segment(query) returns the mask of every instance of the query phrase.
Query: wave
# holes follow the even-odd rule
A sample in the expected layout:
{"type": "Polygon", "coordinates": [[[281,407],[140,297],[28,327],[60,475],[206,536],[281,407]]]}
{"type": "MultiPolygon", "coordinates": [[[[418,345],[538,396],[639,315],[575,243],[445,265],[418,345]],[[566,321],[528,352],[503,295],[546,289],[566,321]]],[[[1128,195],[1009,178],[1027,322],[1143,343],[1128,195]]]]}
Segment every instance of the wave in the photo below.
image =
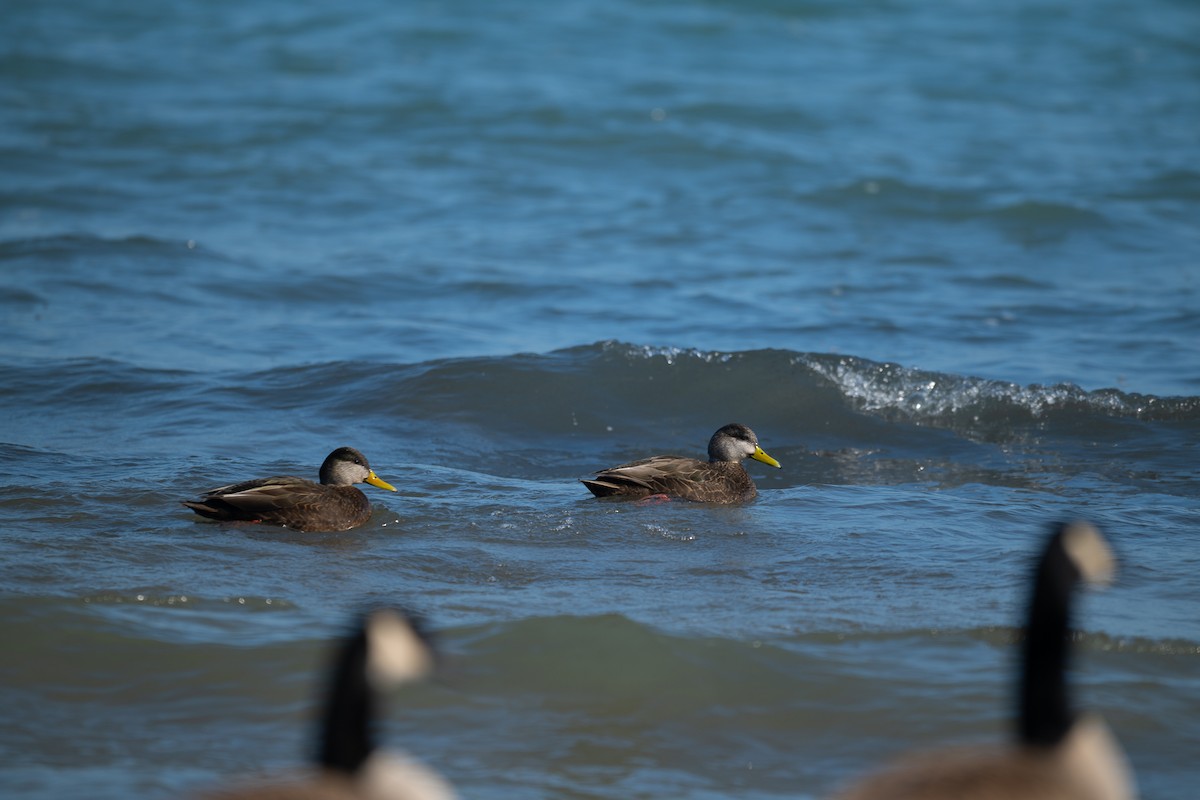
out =
{"type": "MultiPolygon", "coordinates": [[[[942,668],[929,661],[953,656],[1006,675],[1022,632],[1006,626],[880,631],[845,630],[766,636],[749,631],[742,637],[670,632],[618,613],[587,615],[568,614],[444,627],[430,620],[445,659],[444,681],[485,694],[535,693],[581,701],[656,694],[671,684],[677,700],[688,697],[699,707],[717,686],[726,702],[767,702],[794,694],[796,683],[877,680],[893,671],[936,675],[942,668]]],[[[218,669],[233,649],[254,651],[270,661],[295,661],[298,653],[322,653],[343,630],[290,603],[259,598],[202,598],[172,594],[96,593],[75,601],[64,598],[7,599],[5,631],[15,646],[53,650],[61,645],[49,631],[88,630],[87,638],[103,642],[117,660],[141,655],[175,662],[185,655],[195,666],[205,659],[218,669]]],[[[1102,632],[1076,633],[1075,646],[1082,658],[1102,664],[1152,657],[1166,671],[1190,675],[1200,651],[1200,641],[1111,636],[1102,632]]]]}
{"type": "MultiPolygon", "coordinates": [[[[486,671],[527,670],[531,653],[538,652],[538,662],[553,662],[553,671],[572,683],[585,680],[584,672],[606,672],[605,661],[621,661],[632,674],[678,673],[702,661],[717,672],[736,662],[857,661],[860,654],[868,660],[882,652],[898,653],[917,646],[1012,648],[1022,640],[1022,629],[1010,625],[926,626],[885,629],[855,627],[782,633],[778,629],[748,630],[737,636],[664,629],[621,613],[545,615],[490,622],[465,621],[448,625],[429,619],[448,656],[461,667],[472,661],[486,671]]],[[[286,599],[255,596],[186,594],[157,587],[135,591],[101,590],[74,596],[40,596],[8,597],[0,604],[6,612],[6,630],[16,642],[25,638],[41,640],[47,629],[87,627],[97,637],[123,641],[126,648],[169,643],[288,649],[296,645],[314,649],[341,633],[340,614],[335,608],[309,609],[286,599]],[[234,628],[240,633],[235,641],[228,636],[234,628]],[[248,614],[258,621],[251,629],[248,614]]],[[[1126,636],[1082,629],[1073,635],[1074,647],[1081,652],[1141,656],[1200,657],[1200,641],[1178,637],[1126,636]]]]}
{"type": "Polygon", "coordinates": [[[84,233],[54,235],[0,240],[0,260],[5,262],[26,258],[50,259],[75,256],[111,253],[125,255],[132,252],[151,256],[196,250],[200,246],[193,240],[171,240],[145,235],[133,235],[122,237],[107,237],[84,233]]]}
{"type": "MultiPolygon", "coordinates": [[[[466,469],[474,474],[544,481],[569,479],[655,451],[700,455],[713,429],[735,420],[752,426],[786,469],[763,477],[760,489],[829,484],[976,484],[1056,490],[1085,475],[1090,486],[1194,497],[1194,446],[1200,427],[1200,399],[1013,383],[911,368],[849,356],[781,350],[711,351],[605,341],[546,353],[434,360],[409,364],[337,361],[246,372],[197,372],[145,368],[102,358],[0,365],[0,402],[10,411],[9,444],[28,444],[19,431],[27,425],[43,429],[39,447],[100,459],[107,469],[127,470],[126,460],[190,459],[176,468],[185,472],[207,459],[244,458],[243,469],[261,469],[268,452],[279,470],[316,462],[334,445],[358,443],[367,450],[410,454],[414,461],[466,469]],[[136,453],[124,453],[114,442],[137,442],[136,453]]],[[[87,474],[86,458],[75,467],[87,474]]]]}
{"type": "Polygon", "coordinates": [[[1002,415],[1015,420],[1042,418],[1060,409],[1144,420],[1200,420],[1200,397],[1161,397],[1112,389],[1086,390],[1072,384],[1030,385],[916,369],[857,357],[770,349],[728,352],[632,344],[611,340],[547,353],[437,361],[408,367],[421,373],[419,381],[430,381],[433,395],[446,386],[472,377],[492,387],[522,385],[530,396],[553,387],[570,391],[580,385],[591,395],[629,390],[629,396],[653,403],[663,393],[655,381],[665,381],[676,408],[686,405],[691,397],[721,400],[730,386],[739,395],[774,392],[776,387],[786,386],[828,396],[829,389],[855,410],[867,412],[891,412],[919,422],[1002,415]]]}
{"type": "MultiPolygon", "coordinates": [[[[330,394],[328,414],[375,418],[406,438],[435,441],[441,451],[488,473],[529,477],[586,473],[601,465],[645,455],[649,446],[663,452],[699,453],[715,428],[732,420],[749,424],[789,467],[788,476],[770,476],[770,480],[809,483],[919,483],[1048,486],[1088,473],[1137,490],[1190,494],[1194,455],[1189,446],[1200,423],[1200,398],[1143,396],[1112,389],[1089,391],[1073,385],[1026,385],[916,369],[849,356],[777,350],[721,352],[606,341],[547,353],[429,362],[381,372],[379,365],[353,364],[354,384],[342,394],[330,394]]],[[[292,372],[293,385],[275,387],[284,396],[303,395],[306,385],[325,384],[346,365],[331,365],[292,372]]]]}
{"type": "MultiPolygon", "coordinates": [[[[416,384],[403,395],[414,398],[421,389],[436,397],[450,387],[474,378],[482,388],[507,385],[534,395],[551,383],[569,390],[573,376],[591,390],[644,386],[668,377],[676,395],[715,396],[724,384],[735,383],[740,391],[755,391],[742,382],[756,380],[758,389],[786,383],[818,392],[832,387],[846,403],[863,412],[890,412],[910,419],[929,421],[1000,414],[1016,419],[1034,419],[1065,410],[1144,420],[1200,420],[1200,396],[1163,397],[1108,388],[1090,391],[1073,384],[1031,385],[938,372],[846,355],[807,353],[771,349],[728,352],[630,344],[612,340],[541,354],[449,359],[404,365],[385,365],[374,362],[344,361],[285,367],[248,373],[240,384],[268,391],[307,389],[335,396],[337,387],[375,381],[379,393],[395,389],[394,379],[416,384]]],[[[60,363],[53,372],[53,384],[60,387],[65,374],[81,381],[73,389],[98,388],[87,379],[108,382],[123,373],[122,391],[134,390],[144,380],[148,389],[158,388],[163,379],[177,380],[186,371],[143,368],[104,358],[79,358],[60,363]]],[[[25,367],[9,365],[4,371],[21,372],[25,367]]],[[[45,368],[30,365],[36,373],[47,375],[45,368]]]]}
{"type": "Polygon", "coordinates": [[[863,412],[887,412],[916,421],[929,422],[1004,418],[1015,421],[1042,418],[1057,411],[1073,411],[1144,420],[1173,420],[1190,421],[1200,419],[1200,397],[1160,397],[1111,389],[1085,390],[1073,384],[1030,385],[930,371],[851,356],[772,350],[724,352],[607,342],[560,352],[560,356],[572,353],[605,361],[616,366],[644,367],[646,380],[653,378],[657,367],[665,366],[684,372],[710,367],[706,379],[733,372],[735,381],[742,373],[750,377],[771,375],[774,383],[785,377],[818,391],[831,385],[846,403],[863,412]]]}
{"type": "Polygon", "coordinates": [[[993,223],[1006,232],[1036,231],[1065,234],[1076,230],[1103,227],[1108,221],[1102,214],[1075,204],[1054,200],[1034,198],[1018,199],[1002,204],[985,194],[975,190],[917,185],[886,177],[867,177],[853,182],[820,189],[809,195],[809,199],[823,206],[852,206],[863,212],[886,212],[891,215],[903,218],[929,218],[960,222],[979,220],[993,223]]]}
{"type": "Polygon", "coordinates": [[[650,434],[667,428],[690,432],[704,440],[717,426],[736,419],[754,426],[808,429],[833,434],[859,432],[874,419],[870,433],[887,436],[891,422],[952,429],[967,436],[992,439],[1020,429],[1071,431],[1098,424],[1088,435],[1102,435],[1107,424],[1170,423],[1190,428],[1200,421],[1200,396],[1163,397],[1111,389],[1087,390],[1073,384],[1031,385],[920,369],[853,356],[768,349],[724,352],[627,343],[613,340],[537,354],[445,359],[409,364],[339,361],[244,372],[213,373],[146,368],[108,359],[66,359],[48,367],[44,359],[0,365],[1,398],[28,409],[77,404],[86,397],[89,409],[139,410],[198,421],[205,408],[215,414],[306,409],[312,414],[386,418],[391,426],[428,430],[437,421],[477,427],[506,442],[541,435],[607,433],[650,434]]]}
{"type": "Polygon", "coordinates": [[[1163,398],[1145,394],[1128,393],[1115,389],[1085,390],[1074,384],[1030,385],[934,372],[847,356],[798,355],[795,360],[835,384],[846,398],[862,410],[895,412],[911,419],[933,421],[967,416],[976,420],[982,415],[1012,418],[1041,418],[1056,411],[1070,410],[1145,420],[1194,420],[1200,416],[1200,397],[1163,398]]]}
{"type": "MultiPolygon", "coordinates": [[[[796,633],[789,636],[758,636],[751,632],[741,639],[710,635],[692,636],[665,631],[620,614],[602,614],[589,616],[567,615],[527,618],[516,621],[464,626],[444,631],[458,657],[487,660],[509,654],[528,654],[531,648],[560,651],[561,657],[578,663],[580,671],[606,658],[618,657],[632,666],[641,661],[648,662],[643,672],[654,671],[656,663],[670,671],[684,670],[689,662],[703,660],[718,666],[725,660],[762,659],[795,660],[839,649],[872,648],[889,651],[916,643],[941,641],[950,646],[982,644],[990,647],[1011,648],[1022,639],[1020,627],[987,625],[956,628],[925,627],[887,631],[850,629],[796,633]]],[[[1102,632],[1082,631],[1073,634],[1076,649],[1110,653],[1200,656],[1200,642],[1179,638],[1119,637],[1102,632]]]]}

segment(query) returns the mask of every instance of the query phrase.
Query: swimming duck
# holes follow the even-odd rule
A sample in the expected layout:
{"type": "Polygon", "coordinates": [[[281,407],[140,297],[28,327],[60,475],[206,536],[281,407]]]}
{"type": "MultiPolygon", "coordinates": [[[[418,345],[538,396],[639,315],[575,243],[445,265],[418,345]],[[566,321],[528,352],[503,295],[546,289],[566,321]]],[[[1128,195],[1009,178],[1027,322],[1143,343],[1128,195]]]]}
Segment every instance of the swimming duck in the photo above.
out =
{"type": "Polygon", "coordinates": [[[757,493],[756,487],[741,462],[747,457],[780,468],[780,463],[763,451],[753,431],[745,425],[734,423],[722,427],[713,434],[708,445],[709,461],[677,456],[657,456],[598,471],[595,479],[581,479],[582,483],[597,497],[615,496],[637,498],[659,495],[694,501],[718,503],[739,503],[753,499],[757,493]]]}
{"type": "Polygon", "coordinates": [[[317,763],[313,773],[232,787],[203,795],[204,800],[455,800],[456,793],[440,775],[402,753],[377,749],[374,728],[379,693],[427,676],[434,667],[435,655],[418,619],[399,610],[383,607],[366,614],[343,644],[334,662],[322,717],[317,763]]]}
{"type": "Polygon", "coordinates": [[[199,515],[216,520],[257,522],[288,527],[300,531],[344,531],[363,524],[371,514],[369,499],[352,484],[365,482],[378,488],[395,491],[394,487],[376,476],[362,453],[352,447],[340,447],[329,454],[320,468],[319,483],[293,476],[279,476],[251,480],[209,490],[197,500],[180,502],[199,515]]]}
{"type": "Polygon", "coordinates": [[[1069,652],[1069,613],[1072,590],[1079,581],[1095,584],[1107,583],[1114,571],[1114,557],[1101,533],[1090,524],[1078,522],[1055,527],[1036,565],[1024,642],[1022,674],[1020,684],[1016,743],[1004,748],[968,748],[948,749],[907,757],[891,768],[875,774],[837,798],[843,800],[1125,800],[1136,795],[1126,757],[1103,721],[1096,715],[1077,716],[1069,706],[1065,673],[1069,652]]]}

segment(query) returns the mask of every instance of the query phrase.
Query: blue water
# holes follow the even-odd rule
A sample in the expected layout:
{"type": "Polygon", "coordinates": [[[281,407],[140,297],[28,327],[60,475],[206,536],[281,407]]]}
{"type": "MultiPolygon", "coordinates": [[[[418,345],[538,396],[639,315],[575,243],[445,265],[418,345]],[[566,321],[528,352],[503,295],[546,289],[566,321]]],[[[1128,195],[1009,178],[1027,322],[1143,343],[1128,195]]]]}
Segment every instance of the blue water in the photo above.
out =
{"type": "Polygon", "coordinates": [[[316,10],[274,1],[144,4],[17,3],[0,27],[0,594],[4,657],[0,662],[0,793],[34,797],[172,796],[303,761],[323,653],[363,603],[398,602],[424,611],[451,655],[447,676],[398,697],[388,737],[448,776],[466,797],[820,797],[906,747],[1003,738],[1026,569],[1046,523],[1073,514],[1095,519],[1112,537],[1123,566],[1117,585],[1079,607],[1078,701],[1103,712],[1129,753],[1145,798],[1185,797],[1200,777],[1197,592],[1200,436],[1200,10],[1190,1],[1031,3],[614,2],[396,4],[358,0],[316,10]],[[281,472],[313,477],[322,457],[343,443],[361,448],[398,495],[370,490],[376,514],[355,532],[311,535],[197,523],[176,501],[228,481],[281,472]],[[700,454],[712,430],[732,420],[750,424],[783,470],[752,469],[761,497],[741,509],[596,503],[576,480],[601,467],[660,452],[700,454]]]}

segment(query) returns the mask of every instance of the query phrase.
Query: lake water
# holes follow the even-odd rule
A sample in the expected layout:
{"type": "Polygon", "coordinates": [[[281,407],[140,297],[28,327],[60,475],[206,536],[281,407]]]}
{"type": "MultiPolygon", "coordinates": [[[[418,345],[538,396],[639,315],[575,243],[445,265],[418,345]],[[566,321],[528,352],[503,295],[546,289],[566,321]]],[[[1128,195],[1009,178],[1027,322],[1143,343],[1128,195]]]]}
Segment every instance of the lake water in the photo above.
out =
{"type": "Polygon", "coordinates": [[[395,3],[355,0],[322,9],[272,0],[138,3],[15,3],[0,27],[0,641],[0,795],[34,798],[178,797],[241,776],[300,765],[311,744],[310,716],[328,648],[358,609],[385,602],[416,608],[428,618],[448,656],[443,675],[394,698],[385,737],[445,774],[466,798],[818,798],[903,749],[1006,737],[1014,657],[1030,562],[1050,521],[1084,515],[1109,533],[1122,565],[1112,589],[1080,598],[1074,679],[1079,703],[1101,710],[1128,752],[1145,798],[1186,798],[1200,781],[1200,75],[1200,8],[1189,0],[1078,3],[728,2],[395,3]],[[338,445],[358,446],[398,494],[367,489],[376,510],[367,525],[338,535],[203,523],[177,503],[209,486],[278,473],[310,476],[338,445]],[[576,480],[599,468],[655,453],[702,454],[710,433],[730,421],[748,423],[783,470],[751,465],[761,495],[746,507],[597,502],[576,480]]]}

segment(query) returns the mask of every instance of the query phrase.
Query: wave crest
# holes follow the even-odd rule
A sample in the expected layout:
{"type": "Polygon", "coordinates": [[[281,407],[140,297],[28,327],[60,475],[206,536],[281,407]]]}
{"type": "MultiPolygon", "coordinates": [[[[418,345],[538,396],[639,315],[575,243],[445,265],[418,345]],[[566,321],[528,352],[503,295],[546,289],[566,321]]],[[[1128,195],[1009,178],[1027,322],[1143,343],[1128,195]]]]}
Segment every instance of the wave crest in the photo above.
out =
{"type": "Polygon", "coordinates": [[[1193,419],[1200,408],[1200,397],[1165,398],[1110,389],[1089,391],[1073,384],[1023,386],[1015,383],[934,372],[843,356],[797,355],[797,361],[837,386],[843,395],[861,410],[871,412],[892,412],[917,420],[968,416],[979,422],[984,415],[1022,416],[1039,419],[1055,411],[1078,411],[1145,420],[1193,419]]]}

